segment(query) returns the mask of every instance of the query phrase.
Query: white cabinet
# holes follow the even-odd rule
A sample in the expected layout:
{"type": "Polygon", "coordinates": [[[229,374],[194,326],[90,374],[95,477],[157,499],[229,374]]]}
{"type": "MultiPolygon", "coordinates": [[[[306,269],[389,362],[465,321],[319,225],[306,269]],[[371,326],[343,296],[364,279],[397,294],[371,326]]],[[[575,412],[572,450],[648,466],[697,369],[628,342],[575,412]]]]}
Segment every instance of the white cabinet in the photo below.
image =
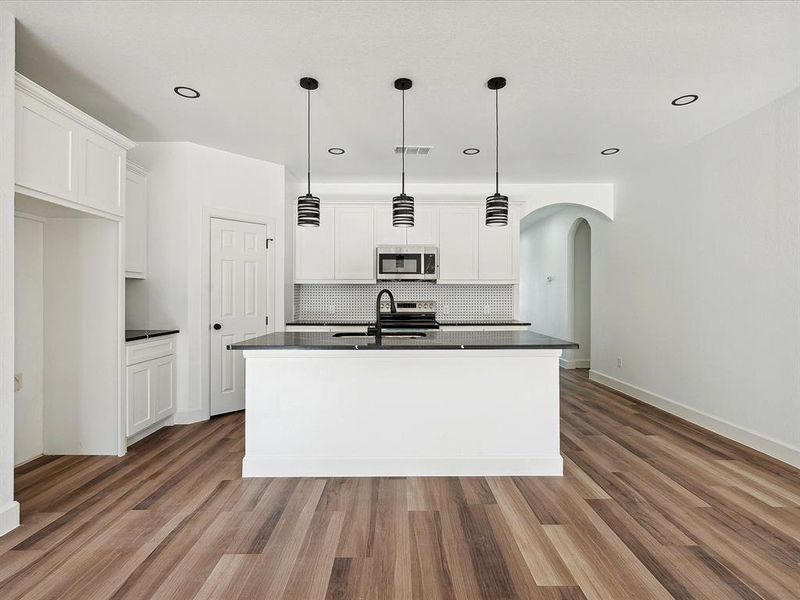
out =
{"type": "Polygon", "coordinates": [[[162,421],[175,413],[176,376],[175,337],[171,335],[127,343],[127,358],[128,356],[126,407],[127,422],[126,433],[128,437],[136,435],[149,427],[162,421]]]}
{"type": "Polygon", "coordinates": [[[414,227],[406,228],[406,244],[412,246],[436,246],[439,242],[439,208],[426,206],[425,207],[415,206],[415,223],[414,227]]]}
{"type": "Polygon", "coordinates": [[[479,259],[479,207],[442,207],[439,211],[439,255],[440,269],[439,280],[444,282],[449,281],[466,281],[478,279],[479,259]]]}
{"type": "Polygon", "coordinates": [[[295,282],[329,281],[334,279],[334,208],[329,206],[322,206],[321,210],[319,227],[299,227],[295,225],[295,282]]]}
{"type": "Polygon", "coordinates": [[[107,139],[91,131],[84,129],[79,134],[80,145],[79,152],[79,183],[80,195],[78,200],[80,204],[110,213],[120,215],[125,213],[124,207],[126,171],[126,151],[107,139]]]}
{"type": "Polygon", "coordinates": [[[374,225],[374,207],[335,207],[335,279],[350,281],[375,281],[375,248],[374,225]]]}
{"type": "Polygon", "coordinates": [[[510,211],[508,225],[504,227],[489,227],[485,225],[485,208],[483,208],[480,215],[479,232],[479,264],[478,273],[480,281],[508,282],[512,283],[517,280],[518,262],[519,224],[514,208],[510,211]]]}
{"type": "Polygon", "coordinates": [[[406,245],[407,228],[398,227],[394,227],[392,223],[392,211],[391,206],[379,206],[375,208],[375,246],[402,246],[406,245]]]}
{"type": "Polygon", "coordinates": [[[46,194],[72,201],[77,197],[76,184],[77,124],[63,114],[28,95],[18,92],[16,98],[16,184],[20,187],[39,191],[46,194]]]}
{"type": "Polygon", "coordinates": [[[74,208],[87,207],[101,213],[122,217],[125,212],[126,152],[135,145],[129,140],[21,75],[16,74],[16,166],[15,181],[17,192],[74,208]]]}
{"type": "Polygon", "coordinates": [[[128,162],[126,181],[126,206],[125,225],[126,245],[125,274],[127,278],[145,278],[147,270],[147,225],[148,203],[148,181],[146,172],[134,163],[128,162]]]}

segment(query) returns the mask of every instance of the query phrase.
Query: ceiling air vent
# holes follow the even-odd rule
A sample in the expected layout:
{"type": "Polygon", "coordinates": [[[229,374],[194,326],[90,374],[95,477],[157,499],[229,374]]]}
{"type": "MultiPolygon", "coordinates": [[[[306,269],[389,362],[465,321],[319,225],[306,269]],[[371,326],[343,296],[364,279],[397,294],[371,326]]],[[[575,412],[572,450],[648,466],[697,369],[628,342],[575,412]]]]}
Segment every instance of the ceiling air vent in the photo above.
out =
{"type": "MultiPolygon", "coordinates": [[[[433,146],[423,146],[405,145],[405,155],[427,155],[432,150],[433,146]]],[[[396,145],[394,148],[394,153],[399,154],[403,153],[403,145],[396,145]]]]}

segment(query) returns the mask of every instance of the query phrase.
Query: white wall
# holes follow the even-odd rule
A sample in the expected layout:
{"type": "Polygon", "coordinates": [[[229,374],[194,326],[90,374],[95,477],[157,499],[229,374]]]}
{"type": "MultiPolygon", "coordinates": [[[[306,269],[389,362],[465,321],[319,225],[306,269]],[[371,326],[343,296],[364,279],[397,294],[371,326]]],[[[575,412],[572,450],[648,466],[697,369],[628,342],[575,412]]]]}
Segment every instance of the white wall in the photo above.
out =
{"type": "MultiPolygon", "coordinates": [[[[578,243],[588,247],[591,237],[591,230],[598,224],[611,223],[606,217],[593,210],[579,206],[565,206],[541,219],[534,212],[523,220],[521,229],[520,252],[520,289],[519,293],[520,319],[531,322],[534,330],[549,335],[577,342],[581,345],[581,349],[565,351],[562,366],[581,367],[587,366],[590,337],[581,326],[580,318],[576,319],[572,316],[571,300],[576,271],[579,278],[592,276],[590,265],[578,259],[576,269],[572,267],[574,234],[578,232],[578,243]],[[583,233],[575,228],[585,220],[583,233]]],[[[584,290],[578,289],[575,293],[592,306],[590,298],[592,285],[590,281],[584,290]]]]}
{"type": "Polygon", "coordinates": [[[15,20],[8,11],[0,9],[0,536],[19,525],[19,505],[14,499],[14,396],[13,372],[14,368],[14,189],[15,166],[14,162],[15,118],[15,20]]]}
{"type": "Polygon", "coordinates": [[[615,222],[592,227],[593,258],[592,367],[596,378],[800,466],[800,89],[694,143],[655,165],[641,166],[616,183],[615,222]],[[617,369],[617,357],[623,357],[623,366],[617,369]]]}
{"type": "Polygon", "coordinates": [[[15,362],[14,371],[22,377],[22,388],[15,393],[14,429],[14,464],[23,463],[44,453],[43,431],[44,425],[44,377],[43,373],[44,357],[44,306],[44,278],[43,251],[44,235],[43,222],[40,218],[16,217],[15,222],[15,362]]]}
{"type": "Polygon", "coordinates": [[[148,170],[150,189],[148,220],[148,278],[142,282],[128,282],[126,289],[130,309],[126,319],[129,326],[157,328],[179,327],[177,366],[177,422],[186,422],[208,417],[208,268],[207,263],[209,220],[212,215],[231,218],[272,220],[276,269],[271,316],[278,331],[284,327],[284,258],[285,244],[284,209],[285,199],[283,166],[189,143],[143,143],[130,153],[131,158],[148,170]]]}
{"type": "Polygon", "coordinates": [[[571,298],[572,302],[571,323],[571,339],[579,344],[579,349],[570,351],[569,355],[573,366],[580,368],[586,368],[590,367],[591,326],[591,230],[587,221],[581,220],[577,224],[572,241],[573,245],[572,261],[573,267],[573,273],[571,298]]]}

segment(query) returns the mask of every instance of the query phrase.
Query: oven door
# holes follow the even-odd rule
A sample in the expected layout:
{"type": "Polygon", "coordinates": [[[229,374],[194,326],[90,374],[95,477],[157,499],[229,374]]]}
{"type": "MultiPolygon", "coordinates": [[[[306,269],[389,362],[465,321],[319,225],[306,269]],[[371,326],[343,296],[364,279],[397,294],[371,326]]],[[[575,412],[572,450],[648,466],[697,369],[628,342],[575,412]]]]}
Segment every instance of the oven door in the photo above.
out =
{"type": "Polygon", "coordinates": [[[376,260],[377,268],[377,280],[400,280],[404,279],[413,280],[421,279],[423,275],[423,254],[419,252],[405,252],[398,248],[378,248],[376,260]]]}

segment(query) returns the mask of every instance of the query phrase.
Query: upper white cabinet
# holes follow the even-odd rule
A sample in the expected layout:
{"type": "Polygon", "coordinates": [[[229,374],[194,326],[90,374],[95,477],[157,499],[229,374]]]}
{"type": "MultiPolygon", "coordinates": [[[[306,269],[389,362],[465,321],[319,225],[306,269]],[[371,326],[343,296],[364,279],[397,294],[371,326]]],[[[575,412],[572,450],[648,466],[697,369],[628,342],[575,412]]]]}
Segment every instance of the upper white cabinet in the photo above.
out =
{"type": "Polygon", "coordinates": [[[516,207],[511,207],[508,227],[485,227],[485,203],[418,204],[415,208],[415,226],[410,228],[395,228],[392,224],[390,203],[341,203],[322,204],[320,226],[315,228],[295,227],[295,283],[375,283],[375,250],[377,246],[436,246],[439,250],[439,281],[443,283],[518,283],[519,216],[516,207]]]}
{"type": "Polygon", "coordinates": [[[391,206],[379,206],[374,208],[375,218],[375,246],[402,246],[406,245],[406,234],[408,228],[394,227],[392,223],[392,211],[391,206]]]}
{"type": "Polygon", "coordinates": [[[479,273],[479,207],[442,207],[439,211],[439,281],[464,281],[477,280],[479,273]]]}
{"type": "Polygon", "coordinates": [[[126,248],[125,273],[127,278],[145,278],[147,271],[147,225],[148,203],[148,180],[146,171],[134,163],[128,162],[126,180],[126,211],[125,220],[126,248]]]}
{"type": "Polygon", "coordinates": [[[502,227],[489,227],[485,225],[485,208],[480,210],[479,243],[479,264],[478,271],[479,279],[483,281],[508,282],[513,282],[517,281],[518,267],[519,221],[516,217],[516,210],[511,207],[508,226],[502,227]]]}
{"type": "Polygon", "coordinates": [[[439,242],[439,209],[436,207],[425,207],[415,206],[415,222],[414,227],[406,228],[406,244],[413,246],[436,246],[439,242]]]}
{"type": "Polygon", "coordinates": [[[350,281],[376,281],[375,267],[374,211],[373,207],[335,207],[335,279],[350,281]]]}
{"type": "Polygon", "coordinates": [[[87,207],[99,213],[122,217],[125,213],[126,152],[135,145],[129,140],[21,75],[16,75],[16,188],[19,192],[70,207],[87,207]]]}
{"type": "Polygon", "coordinates": [[[295,282],[329,281],[334,279],[334,208],[329,206],[322,206],[320,214],[320,225],[316,227],[299,227],[295,225],[295,282]]]}

